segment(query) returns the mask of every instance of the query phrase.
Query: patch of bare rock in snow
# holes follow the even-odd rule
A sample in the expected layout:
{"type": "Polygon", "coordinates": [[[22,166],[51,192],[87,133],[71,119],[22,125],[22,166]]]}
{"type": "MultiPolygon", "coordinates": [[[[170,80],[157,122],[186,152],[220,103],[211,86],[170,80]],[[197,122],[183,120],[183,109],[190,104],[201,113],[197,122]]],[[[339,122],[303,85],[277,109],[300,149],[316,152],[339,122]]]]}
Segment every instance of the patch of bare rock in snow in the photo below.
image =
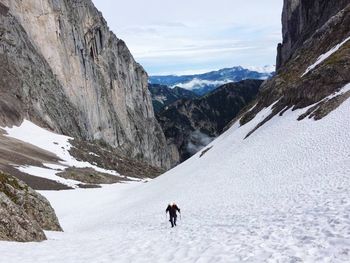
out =
{"type": "Polygon", "coordinates": [[[338,44],[328,51],[320,56],[318,58],[315,63],[308,67],[304,73],[303,73],[301,77],[303,77],[319,65],[321,64],[332,55],[337,52],[340,48],[350,40],[350,37],[349,37],[345,39],[345,40],[338,44]]]}
{"type": "MultiPolygon", "coordinates": [[[[44,167],[30,166],[18,166],[17,169],[22,172],[35,176],[41,177],[55,181],[76,189],[81,182],[76,180],[66,179],[56,175],[69,167],[82,168],[90,168],[98,172],[115,176],[120,176],[116,171],[108,170],[99,167],[88,162],[80,161],[76,160],[69,152],[72,146],[70,142],[73,138],[48,131],[38,126],[27,120],[24,120],[22,124],[18,127],[15,126],[11,128],[7,127],[3,128],[6,132],[8,136],[30,144],[57,155],[62,160],[59,164],[43,163],[44,167]]],[[[88,153],[91,155],[97,155],[94,153],[88,153]]]]}

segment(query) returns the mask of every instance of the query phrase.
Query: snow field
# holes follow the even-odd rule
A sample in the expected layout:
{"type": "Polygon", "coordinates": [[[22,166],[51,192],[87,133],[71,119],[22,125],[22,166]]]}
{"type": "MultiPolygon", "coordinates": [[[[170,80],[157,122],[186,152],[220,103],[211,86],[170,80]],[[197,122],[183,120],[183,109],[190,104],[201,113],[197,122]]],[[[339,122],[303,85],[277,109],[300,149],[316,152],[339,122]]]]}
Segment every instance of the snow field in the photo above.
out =
{"type": "Polygon", "coordinates": [[[288,111],[281,117],[277,115],[246,139],[246,134],[271,112],[271,107],[262,111],[249,123],[241,127],[237,123],[207,147],[213,147],[200,159],[200,152],[184,163],[148,183],[116,184],[97,189],[51,192],[43,192],[55,208],[65,233],[48,233],[49,240],[41,243],[20,244],[4,242],[0,243],[1,262],[350,262],[350,256],[350,126],[350,100],[347,100],[337,109],[321,120],[305,119],[297,122],[297,117],[308,109],[288,111]],[[165,215],[165,208],[170,201],[175,201],[181,209],[182,217],[177,228],[171,229],[165,215]]]}

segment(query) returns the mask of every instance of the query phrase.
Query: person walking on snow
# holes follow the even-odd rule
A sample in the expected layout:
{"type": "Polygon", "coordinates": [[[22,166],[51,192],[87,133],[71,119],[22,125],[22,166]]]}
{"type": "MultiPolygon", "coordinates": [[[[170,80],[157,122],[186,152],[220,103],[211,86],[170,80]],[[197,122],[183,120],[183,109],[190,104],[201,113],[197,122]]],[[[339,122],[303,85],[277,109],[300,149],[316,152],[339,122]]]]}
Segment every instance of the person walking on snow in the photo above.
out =
{"type": "Polygon", "coordinates": [[[169,220],[171,224],[172,227],[176,226],[177,212],[177,210],[180,214],[181,213],[179,208],[178,207],[175,203],[170,203],[166,209],[166,213],[168,213],[169,211],[170,220],[169,220]]]}

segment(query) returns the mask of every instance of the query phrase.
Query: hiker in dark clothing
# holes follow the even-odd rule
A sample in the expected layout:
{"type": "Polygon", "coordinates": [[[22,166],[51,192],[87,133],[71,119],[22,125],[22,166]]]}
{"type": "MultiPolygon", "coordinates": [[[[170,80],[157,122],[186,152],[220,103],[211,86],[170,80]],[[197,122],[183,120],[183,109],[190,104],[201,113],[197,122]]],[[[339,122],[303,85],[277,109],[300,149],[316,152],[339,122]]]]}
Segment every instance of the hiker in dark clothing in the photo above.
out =
{"type": "Polygon", "coordinates": [[[171,225],[172,227],[176,226],[177,212],[177,210],[180,214],[181,213],[179,208],[178,207],[175,203],[170,203],[172,204],[169,204],[166,210],[166,213],[170,212],[169,213],[171,225]]]}

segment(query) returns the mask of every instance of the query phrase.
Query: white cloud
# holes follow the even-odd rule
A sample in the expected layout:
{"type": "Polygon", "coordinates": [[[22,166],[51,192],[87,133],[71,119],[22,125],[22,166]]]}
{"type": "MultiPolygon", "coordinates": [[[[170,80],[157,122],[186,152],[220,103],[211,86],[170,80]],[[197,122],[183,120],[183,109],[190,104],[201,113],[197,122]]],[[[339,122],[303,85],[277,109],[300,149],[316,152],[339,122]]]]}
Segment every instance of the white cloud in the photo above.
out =
{"type": "Polygon", "coordinates": [[[231,82],[233,81],[228,79],[226,80],[217,81],[203,80],[195,78],[189,82],[177,84],[172,87],[173,89],[176,85],[177,86],[181,88],[188,89],[188,90],[197,89],[206,86],[210,86],[210,85],[214,86],[218,86],[226,84],[231,82]]]}
{"type": "Polygon", "coordinates": [[[219,53],[225,53],[238,52],[249,49],[251,49],[254,47],[237,47],[231,46],[233,47],[205,47],[185,48],[187,47],[176,49],[153,50],[146,51],[136,52],[133,54],[140,59],[161,57],[166,58],[171,57],[192,58],[197,56],[200,55],[204,56],[205,55],[213,54],[215,55],[219,53]]]}
{"type": "Polygon", "coordinates": [[[215,139],[216,138],[211,137],[206,134],[201,132],[198,129],[190,134],[190,139],[188,144],[187,145],[187,149],[189,153],[193,155],[202,149],[215,139]]]}

